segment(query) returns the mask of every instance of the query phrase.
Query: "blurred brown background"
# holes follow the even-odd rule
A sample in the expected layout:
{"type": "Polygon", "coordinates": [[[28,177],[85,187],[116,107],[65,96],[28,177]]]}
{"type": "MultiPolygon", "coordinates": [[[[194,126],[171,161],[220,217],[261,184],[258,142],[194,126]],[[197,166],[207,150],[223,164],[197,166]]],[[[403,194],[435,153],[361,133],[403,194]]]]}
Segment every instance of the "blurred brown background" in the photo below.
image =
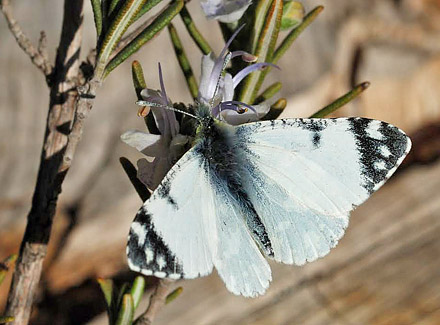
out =
{"type": "MultiPolygon", "coordinates": [[[[160,312],[157,324],[440,324],[440,165],[436,160],[440,153],[440,0],[308,0],[303,2],[308,11],[320,3],[326,8],[279,63],[282,69],[270,77],[283,83],[282,95],[289,99],[285,117],[307,116],[349,90],[352,85],[368,79],[372,85],[358,100],[339,111],[337,115],[359,115],[384,120],[400,127],[412,136],[414,147],[402,170],[365,204],[353,213],[348,231],[337,247],[324,259],[303,267],[273,265],[273,282],[266,295],[254,300],[231,295],[216,274],[200,279],[178,283],[184,287],[183,294],[160,312]]],[[[51,248],[33,316],[33,324],[105,324],[104,303],[95,281],[95,277],[115,277],[121,281],[134,276],[125,265],[125,242],[130,223],[141,203],[119,164],[118,157],[125,156],[135,161],[140,155],[119,141],[119,134],[128,129],[144,129],[143,121],[136,116],[135,96],[131,79],[130,60],[112,73],[99,92],[71,170],[68,175],[61,195],[51,241],[51,248]]],[[[2,16],[0,26],[0,259],[17,252],[30,206],[38,165],[48,104],[49,94],[43,78],[15,43],[2,16]]],[[[133,57],[142,63],[149,87],[158,88],[157,62],[161,60],[168,94],[175,101],[190,102],[190,97],[165,31],[133,57]]],[[[62,2],[55,0],[13,1],[15,13],[24,30],[36,44],[41,29],[47,32],[52,60],[60,33],[62,2]]],[[[224,44],[216,23],[203,18],[198,2],[194,0],[189,5],[192,15],[214,48],[219,51],[224,44]]],[[[83,57],[94,46],[95,34],[90,4],[86,1],[83,57]]],[[[175,21],[198,76],[200,55],[177,17],[175,21]]],[[[0,286],[0,302],[4,304],[9,282],[0,286]]]]}

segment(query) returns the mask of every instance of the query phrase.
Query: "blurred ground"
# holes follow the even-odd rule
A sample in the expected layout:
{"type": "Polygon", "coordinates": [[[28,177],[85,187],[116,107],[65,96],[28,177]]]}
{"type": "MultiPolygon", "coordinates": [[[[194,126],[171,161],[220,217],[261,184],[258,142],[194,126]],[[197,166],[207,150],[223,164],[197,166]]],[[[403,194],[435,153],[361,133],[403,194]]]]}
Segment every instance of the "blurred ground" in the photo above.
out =
{"type": "MultiPolygon", "coordinates": [[[[347,234],[336,249],[326,258],[302,268],[274,265],[274,281],[267,295],[253,300],[236,297],[228,293],[216,275],[184,283],[184,295],[164,309],[157,323],[236,324],[440,324],[440,268],[438,262],[440,247],[438,232],[440,174],[438,162],[422,167],[409,166],[354,214],[347,234]]],[[[440,0],[306,0],[305,4],[308,10],[321,3],[326,9],[279,63],[282,70],[273,74],[272,79],[283,82],[282,95],[289,99],[285,117],[307,116],[347,91],[354,84],[366,80],[371,81],[371,88],[357,101],[337,114],[366,116],[387,121],[400,127],[410,134],[439,124],[440,114],[440,0]]],[[[123,155],[134,161],[139,155],[119,141],[119,135],[126,129],[144,129],[143,121],[137,118],[129,61],[115,71],[100,90],[72,168],[63,187],[51,243],[51,250],[34,319],[34,324],[82,324],[104,309],[103,304],[92,304],[101,297],[93,278],[128,275],[124,254],[126,235],[133,217],[141,203],[119,165],[118,158],[123,155]]],[[[0,23],[0,187],[0,258],[18,250],[35,182],[48,104],[48,92],[43,79],[15,43],[2,17],[0,23]]],[[[133,57],[144,65],[148,86],[157,87],[157,61],[162,63],[167,91],[174,101],[190,102],[190,97],[172,50],[167,32],[163,33],[133,57]]],[[[17,17],[26,33],[36,43],[41,29],[47,31],[50,49],[57,44],[61,22],[62,2],[53,0],[35,2],[15,1],[13,5],[17,17]]],[[[212,46],[218,51],[223,45],[217,25],[202,18],[197,1],[192,1],[190,9],[201,30],[209,32],[212,46]]],[[[434,131],[418,138],[412,151],[421,155],[435,155],[439,147],[439,131],[434,131]]],[[[86,2],[84,58],[93,45],[95,36],[90,5],[86,2]]],[[[190,40],[177,17],[176,23],[198,76],[200,54],[190,40]]],[[[4,300],[8,284],[4,283],[0,290],[0,297],[4,300]]],[[[94,324],[105,324],[103,317],[94,320],[94,324]]]]}

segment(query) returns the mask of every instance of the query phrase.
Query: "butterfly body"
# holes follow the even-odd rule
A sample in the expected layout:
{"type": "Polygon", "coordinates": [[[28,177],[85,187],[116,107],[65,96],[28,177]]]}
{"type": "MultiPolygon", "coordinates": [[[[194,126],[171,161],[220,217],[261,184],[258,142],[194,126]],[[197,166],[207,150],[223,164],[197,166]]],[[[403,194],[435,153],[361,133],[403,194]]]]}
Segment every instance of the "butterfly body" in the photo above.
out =
{"type": "Polygon", "coordinates": [[[139,211],[130,230],[127,252],[130,268],[145,274],[174,279],[193,278],[211,273],[214,266],[232,293],[253,297],[265,292],[271,280],[271,272],[266,258],[289,264],[301,265],[326,255],[343,235],[348,223],[349,212],[364,201],[387,180],[404,158],[410,147],[409,138],[397,128],[384,122],[360,118],[336,119],[288,119],[250,123],[238,126],[232,126],[215,119],[200,108],[197,114],[200,118],[193,146],[175,165],[139,211]]]}

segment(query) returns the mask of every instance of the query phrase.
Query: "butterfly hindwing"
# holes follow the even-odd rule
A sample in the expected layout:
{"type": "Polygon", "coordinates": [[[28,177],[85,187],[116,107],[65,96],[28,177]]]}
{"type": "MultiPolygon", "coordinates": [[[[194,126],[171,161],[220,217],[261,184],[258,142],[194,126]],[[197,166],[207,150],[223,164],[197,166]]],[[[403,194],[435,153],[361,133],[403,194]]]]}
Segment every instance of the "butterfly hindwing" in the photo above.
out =
{"type": "Polygon", "coordinates": [[[212,232],[215,231],[215,224],[206,213],[200,199],[205,192],[210,189],[206,180],[206,176],[201,168],[200,158],[191,150],[184,155],[165,177],[159,186],[139,211],[130,229],[128,248],[128,259],[131,268],[147,275],[154,275],[158,277],[183,278],[193,278],[211,273],[213,265],[211,253],[213,242],[212,232]],[[143,262],[138,256],[145,256],[147,263],[143,262]]]}
{"type": "Polygon", "coordinates": [[[349,212],[364,201],[390,177],[410,149],[410,139],[398,128],[383,122],[360,118],[349,119],[291,119],[251,123],[237,127],[235,136],[237,149],[241,154],[244,168],[243,177],[245,189],[268,232],[274,252],[274,259],[281,262],[300,265],[326,255],[342,236],[348,224],[349,212]]]}
{"type": "MultiPolygon", "coordinates": [[[[219,178],[215,168],[199,153],[200,146],[196,146],[184,155],[171,170],[139,211],[131,227],[127,247],[129,264],[132,269],[147,275],[173,279],[184,278],[189,279],[209,274],[214,265],[230,292],[250,297],[263,293],[269,285],[271,274],[269,265],[260,251],[254,235],[249,231],[243,214],[248,214],[242,199],[233,194],[223,180],[219,178]]],[[[258,227],[254,219],[254,227],[258,227]]]]}

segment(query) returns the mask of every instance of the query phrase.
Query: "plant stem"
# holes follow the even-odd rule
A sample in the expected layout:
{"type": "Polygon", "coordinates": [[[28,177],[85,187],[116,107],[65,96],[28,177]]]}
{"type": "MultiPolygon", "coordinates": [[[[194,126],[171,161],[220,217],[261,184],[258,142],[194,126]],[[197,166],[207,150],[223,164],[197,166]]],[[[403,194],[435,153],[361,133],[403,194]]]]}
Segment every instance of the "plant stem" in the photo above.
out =
{"type": "Polygon", "coordinates": [[[181,41],[179,37],[175,28],[171,22],[168,26],[168,30],[170,35],[174,50],[180,66],[186,81],[187,85],[192,97],[196,100],[198,93],[198,86],[193,72],[191,66],[187,57],[181,41]]]}
{"type": "Polygon", "coordinates": [[[168,280],[164,280],[162,279],[158,281],[155,290],[150,299],[149,305],[147,309],[134,323],[136,325],[150,325],[152,324],[157,313],[165,304],[169,292],[169,288],[172,282],[172,281],[168,280]]]}
{"type": "Polygon", "coordinates": [[[100,80],[93,79],[79,88],[77,83],[80,63],[79,58],[82,40],[83,0],[65,0],[62,31],[57,53],[55,68],[56,73],[52,79],[50,93],[50,103],[37,181],[35,186],[31,209],[28,215],[27,224],[9,294],[6,310],[6,314],[14,317],[12,324],[28,324],[33,301],[37,289],[41,274],[43,262],[47,252],[47,246],[50,236],[58,198],[62,184],[69,169],[82,132],[83,123],[93,104],[96,90],[100,84],[100,80]]]}
{"type": "Polygon", "coordinates": [[[330,104],[326,106],[317,112],[313,114],[310,118],[322,118],[327,116],[341,107],[351,101],[359,95],[365,90],[369,87],[370,83],[368,82],[364,82],[354,87],[351,91],[344,95],[340,97],[330,104]]]}
{"type": "Polygon", "coordinates": [[[52,65],[48,62],[44,56],[40,54],[38,50],[32,45],[28,37],[24,33],[18,23],[14,17],[10,4],[9,0],[0,0],[0,8],[7,22],[9,28],[17,43],[30,58],[33,64],[39,68],[45,75],[46,77],[49,76],[52,71],[52,65]]]}

